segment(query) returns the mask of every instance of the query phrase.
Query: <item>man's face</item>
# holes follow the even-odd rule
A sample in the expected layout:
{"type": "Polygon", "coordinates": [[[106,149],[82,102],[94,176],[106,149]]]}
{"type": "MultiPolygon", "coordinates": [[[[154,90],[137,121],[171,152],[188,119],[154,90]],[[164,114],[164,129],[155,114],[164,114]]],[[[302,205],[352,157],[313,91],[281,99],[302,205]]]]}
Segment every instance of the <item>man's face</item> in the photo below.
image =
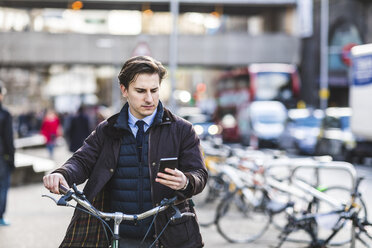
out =
{"type": "Polygon", "coordinates": [[[150,115],[154,112],[158,105],[159,101],[159,92],[160,82],[159,75],[155,73],[156,74],[140,74],[136,77],[134,81],[129,84],[128,89],[124,87],[124,85],[120,84],[120,88],[123,95],[128,101],[130,111],[132,115],[139,119],[143,119],[145,117],[150,115]]]}

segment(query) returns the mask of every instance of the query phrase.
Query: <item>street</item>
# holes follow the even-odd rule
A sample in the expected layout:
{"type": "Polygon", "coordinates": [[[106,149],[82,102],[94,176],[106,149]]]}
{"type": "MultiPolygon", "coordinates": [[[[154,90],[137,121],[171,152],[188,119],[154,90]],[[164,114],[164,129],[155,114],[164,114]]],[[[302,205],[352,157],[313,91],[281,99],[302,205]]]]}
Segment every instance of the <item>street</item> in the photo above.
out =
{"type": "MultiPolygon", "coordinates": [[[[44,189],[41,182],[11,188],[9,192],[6,219],[10,221],[11,225],[7,227],[0,227],[0,247],[9,248],[42,248],[57,247],[62,239],[73,212],[73,208],[62,207],[56,206],[54,202],[47,198],[41,198],[42,194],[51,194],[44,189]]],[[[278,231],[273,228],[266,232],[263,237],[251,244],[232,244],[223,239],[217,232],[215,226],[205,227],[207,228],[200,227],[206,247],[231,247],[235,248],[250,247],[271,247],[277,243],[278,231]]],[[[368,197],[367,190],[372,187],[372,168],[364,166],[357,166],[358,176],[366,176],[360,188],[366,201],[369,213],[372,213],[372,206],[371,197],[368,197]]],[[[55,159],[58,165],[64,162],[70,154],[64,146],[57,147],[55,159]]],[[[37,155],[43,157],[47,157],[47,152],[43,147],[36,149],[29,149],[21,152],[37,155]]],[[[334,173],[330,179],[345,183],[347,175],[340,173],[334,173]]],[[[282,247],[304,247],[298,244],[286,242],[282,247]]],[[[199,215],[203,214],[203,210],[198,210],[199,215]]]]}

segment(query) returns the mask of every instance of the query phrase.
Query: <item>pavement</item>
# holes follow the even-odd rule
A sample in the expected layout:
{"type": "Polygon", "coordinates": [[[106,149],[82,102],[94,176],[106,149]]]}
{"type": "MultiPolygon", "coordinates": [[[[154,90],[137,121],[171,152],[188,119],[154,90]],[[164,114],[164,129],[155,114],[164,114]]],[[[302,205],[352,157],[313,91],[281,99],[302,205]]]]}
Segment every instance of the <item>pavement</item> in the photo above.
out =
{"type": "MultiPolygon", "coordinates": [[[[54,202],[49,199],[40,197],[43,194],[50,194],[43,186],[41,182],[37,182],[24,185],[11,187],[9,191],[7,209],[5,218],[11,222],[11,226],[0,227],[0,248],[41,248],[58,247],[63,237],[73,212],[73,208],[62,207],[56,206],[54,202]]],[[[259,239],[253,243],[247,244],[235,244],[229,243],[220,236],[216,230],[216,227],[213,225],[208,227],[201,227],[201,231],[205,243],[205,247],[210,248],[224,248],[228,247],[237,248],[258,248],[264,248],[275,247],[279,233],[276,229],[271,228],[259,239]]],[[[71,154],[64,145],[56,147],[54,160],[58,166],[68,159],[71,154]]],[[[49,158],[45,148],[26,149],[23,152],[44,158],[49,158]]],[[[370,185],[372,181],[372,168],[363,168],[360,172],[366,175],[370,185]]],[[[286,243],[281,247],[286,248],[295,248],[306,247],[303,245],[292,243],[286,243]]],[[[199,216],[207,213],[210,209],[197,209],[199,216]]],[[[372,210],[370,201],[367,207],[372,210]]]]}

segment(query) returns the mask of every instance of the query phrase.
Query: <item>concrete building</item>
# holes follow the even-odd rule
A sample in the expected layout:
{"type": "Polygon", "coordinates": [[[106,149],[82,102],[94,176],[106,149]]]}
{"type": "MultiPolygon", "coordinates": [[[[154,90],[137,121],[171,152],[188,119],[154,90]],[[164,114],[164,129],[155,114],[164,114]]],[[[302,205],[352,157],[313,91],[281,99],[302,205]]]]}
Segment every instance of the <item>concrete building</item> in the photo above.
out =
{"type": "MultiPolygon", "coordinates": [[[[118,70],[124,60],[135,54],[150,54],[166,64],[173,75],[169,80],[169,89],[182,89],[192,91],[196,84],[201,81],[211,83],[216,75],[225,69],[235,68],[258,62],[276,62],[296,64],[299,68],[302,77],[301,97],[308,105],[319,106],[320,42],[320,0],[181,0],[177,1],[151,0],[145,2],[136,0],[127,1],[93,0],[82,1],[82,6],[71,6],[78,1],[46,0],[31,1],[23,0],[2,0],[0,4],[0,79],[10,86],[10,97],[6,100],[15,106],[14,110],[20,112],[28,108],[34,109],[40,106],[40,100],[46,106],[51,99],[56,102],[56,95],[50,94],[45,99],[46,81],[63,82],[64,78],[55,79],[56,75],[66,73],[72,82],[83,75],[91,75],[92,67],[95,77],[91,78],[97,85],[94,93],[103,104],[109,105],[117,101],[112,88],[118,70]],[[24,98],[36,100],[28,103],[24,98]],[[29,89],[26,93],[24,87],[29,89]]],[[[329,83],[330,94],[328,105],[346,106],[348,102],[347,52],[350,45],[372,42],[372,16],[367,14],[372,12],[372,2],[365,0],[329,0],[329,83]]],[[[76,90],[78,97],[87,93],[76,90]]],[[[90,86],[91,82],[86,79],[86,85],[90,86]]]]}
{"type": "MultiPolygon", "coordinates": [[[[39,87],[56,74],[68,71],[76,66],[92,67],[104,74],[95,79],[98,83],[96,94],[100,100],[112,98],[112,102],[102,100],[108,105],[116,101],[109,86],[114,81],[118,70],[124,60],[136,54],[150,54],[168,66],[172,75],[169,81],[178,81],[170,84],[172,89],[179,88],[191,91],[198,81],[211,82],[215,74],[225,69],[244,66],[258,62],[279,62],[299,65],[301,61],[301,42],[298,29],[297,0],[263,0],[197,1],[191,0],[169,1],[154,0],[146,1],[96,1],[90,0],[82,1],[82,8],[72,6],[73,1],[27,1],[17,0],[15,1],[0,1],[0,77],[13,85],[9,92],[15,94],[9,101],[15,105],[29,107],[31,105],[22,103],[21,98],[26,95],[14,85],[39,87]]],[[[35,91],[27,97],[38,99],[43,96],[43,91],[35,91]]],[[[55,95],[48,95],[55,101],[55,95]]]]}
{"type": "MultiPolygon", "coordinates": [[[[123,58],[131,55],[141,41],[145,42],[154,56],[166,64],[169,62],[169,35],[173,32],[172,21],[172,13],[169,9],[170,2],[153,0],[146,4],[139,4],[143,1],[111,1],[83,1],[84,5],[77,18],[78,11],[66,9],[68,1],[1,1],[0,5],[17,7],[18,9],[3,9],[4,23],[8,12],[14,12],[10,15],[25,19],[22,24],[14,20],[14,24],[4,24],[2,29],[7,32],[2,33],[0,62],[4,65],[27,65],[60,63],[67,64],[120,64],[123,58]],[[110,21],[114,19],[112,11],[102,11],[102,9],[127,10],[136,10],[141,11],[139,32],[133,31],[131,35],[126,35],[124,30],[115,32],[114,28],[110,28],[110,21]],[[76,28],[80,22],[85,22],[80,29],[76,28]],[[53,22],[59,22],[60,26],[47,24],[53,22]],[[50,6],[60,8],[50,10],[50,6]]],[[[228,67],[256,62],[277,62],[300,63],[299,52],[300,45],[297,37],[296,16],[296,0],[273,0],[263,1],[241,0],[239,1],[180,1],[178,9],[179,14],[178,23],[178,48],[177,52],[179,65],[195,65],[228,67]],[[199,24],[200,19],[211,19],[199,24]],[[216,20],[213,20],[209,14],[213,14],[216,20]],[[196,13],[207,14],[202,17],[196,13]]],[[[116,21],[124,21],[129,20],[122,17],[117,13],[116,21]]],[[[133,24],[123,22],[122,26],[133,24]]]]}

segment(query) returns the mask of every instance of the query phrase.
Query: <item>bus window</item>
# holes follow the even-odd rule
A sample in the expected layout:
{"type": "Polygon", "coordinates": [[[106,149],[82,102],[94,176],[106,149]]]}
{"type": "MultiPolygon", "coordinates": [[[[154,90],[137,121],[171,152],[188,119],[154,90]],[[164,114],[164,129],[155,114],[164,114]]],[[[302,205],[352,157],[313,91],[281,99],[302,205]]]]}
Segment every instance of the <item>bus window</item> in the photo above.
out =
{"type": "Polygon", "coordinates": [[[290,74],[286,73],[270,72],[262,72],[257,74],[256,79],[256,89],[255,100],[273,100],[275,99],[283,102],[293,97],[293,94],[291,90],[290,83],[291,77],[290,79],[290,74]]]}

